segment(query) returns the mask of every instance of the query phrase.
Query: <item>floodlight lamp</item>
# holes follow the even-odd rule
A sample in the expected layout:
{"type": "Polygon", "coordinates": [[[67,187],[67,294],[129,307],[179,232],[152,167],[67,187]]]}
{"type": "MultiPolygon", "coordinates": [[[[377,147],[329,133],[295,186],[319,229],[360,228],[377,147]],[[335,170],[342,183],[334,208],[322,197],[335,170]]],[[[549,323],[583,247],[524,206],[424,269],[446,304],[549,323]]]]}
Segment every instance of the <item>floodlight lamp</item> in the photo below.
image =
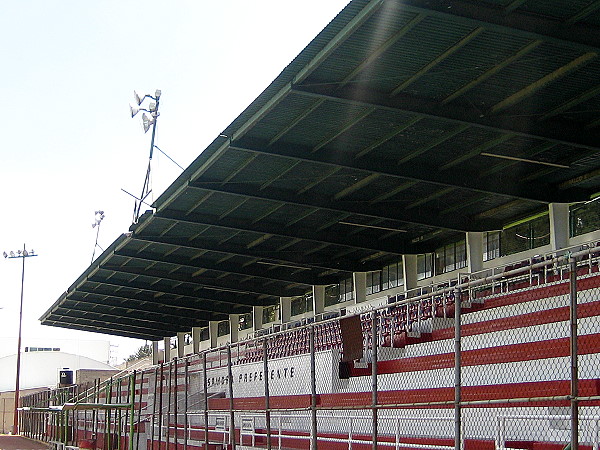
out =
{"type": "Polygon", "coordinates": [[[156,104],[157,103],[153,102],[149,104],[149,108],[148,108],[150,112],[152,112],[156,111],[156,104]]]}
{"type": "Polygon", "coordinates": [[[23,256],[27,257],[29,255],[27,251],[25,249],[23,252],[23,256]]]}
{"type": "Polygon", "coordinates": [[[8,255],[4,250],[3,255],[5,259],[6,257],[7,259],[8,255]]]}
{"type": "Polygon", "coordinates": [[[160,98],[161,94],[161,90],[157,89],[155,92],[155,98],[158,100],[160,98]]]}
{"type": "Polygon", "coordinates": [[[14,252],[12,251],[10,251],[10,257],[14,258],[15,256],[14,252]]]}
{"type": "Polygon", "coordinates": [[[140,110],[140,108],[129,105],[130,109],[131,117],[133,118],[140,110]]]}
{"type": "Polygon", "coordinates": [[[143,121],[143,126],[145,134],[155,122],[156,119],[153,116],[149,117],[144,113],[142,117],[143,121]]]}
{"type": "Polygon", "coordinates": [[[139,105],[141,105],[143,98],[139,96],[135,90],[134,91],[134,99],[139,107],[139,105]]]}

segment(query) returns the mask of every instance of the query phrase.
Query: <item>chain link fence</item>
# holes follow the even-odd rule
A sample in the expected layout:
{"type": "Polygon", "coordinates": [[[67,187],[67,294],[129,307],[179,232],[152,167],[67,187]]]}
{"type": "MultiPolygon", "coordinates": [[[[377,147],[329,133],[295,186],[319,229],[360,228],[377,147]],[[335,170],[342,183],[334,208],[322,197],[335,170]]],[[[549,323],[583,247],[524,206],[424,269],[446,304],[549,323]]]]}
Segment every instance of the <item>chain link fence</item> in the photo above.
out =
{"type": "Polygon", "coordinates": [[[454,281],[387,298],[377,309],[347,314],[209,350],[100,383],[38,393],[21,399],[20,430],[27,436],[61,445],[107,449],[187,450],[217,446],[228,447],[359,449],[376,448],[413,449],[598,449],[600,440],[600,279],[597,254],[592,249],[560,255],[544,255],[506,267],[461,275],[454,281]]]}

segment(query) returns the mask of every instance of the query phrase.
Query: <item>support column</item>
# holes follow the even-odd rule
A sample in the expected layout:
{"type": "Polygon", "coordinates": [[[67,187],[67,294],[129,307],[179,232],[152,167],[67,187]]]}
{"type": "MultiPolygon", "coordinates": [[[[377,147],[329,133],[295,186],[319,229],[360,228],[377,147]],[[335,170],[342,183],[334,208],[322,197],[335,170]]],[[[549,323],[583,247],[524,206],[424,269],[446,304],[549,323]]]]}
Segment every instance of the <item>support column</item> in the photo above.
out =
{"type": "Polygon", "coordinates": [[[467,264],[469,273],[477,272],[483,269],[483,232],[466,232],[466,238],[467,264]]]}
{"type": "Polygon", "coordinates": [[[366,301],[366,292],[367,272],[353,272],[353,292],[354,300],[356,304],[366,301]]]}
{"type": "Polygon", "coordinates": [[[230,314],[229,316],[230,334],[230,342],[233,343],[238,342],[239,338],[239,319],[240,315],[238,314],[230,314]]]}
{"type": "Polygon", "coordinates": [[[284,324],[290,321],[291,319],[291,303],[293,298],[291,297],[280,297],[280,307],[281,323],[284,324]]]}
{"type": "Polygon", "coordinates": [[[193,327],[192,330],[192,350],[193,354],[197,354],[200,352],[201,332],[202,328],[200,327],[193,327]]]}
{"type": "Polygon", "coordinates": [[[177,332],[177,355],[180,359],[181,358],[186,355],[185,354],[185,334],[187,333],[183,333],[179,332],[178,334],[177,332]]]}
{"type": "Polygon", "coordinates": [[[152,341],[152,363],[153,365],[157,365],[159,362],[158,342],[159,341],[152,341]]]}
{"type": "Polygon", "coordinates": [[[170,361],[171,357],[170,337],[165,337],[163,338],[164,350],[164,361],[165,363],[170,361]]]}
{"type": "Polygon", "coordinates": [[[254,306],[253,309],[253,327],[254,331],[258,331],[262,329],[263,323],[263,307],[261,306],[254,306]]]}
{"type": "Polygon", "coordinates": [[[218,327],[218,321],[209,321],[209,334],[210,348],[214,348],[217,347],[218,327]]]}
{"type": "Polygon", "coordinates": [[[324,312],[325,304],[325,285],[313,285],[312,290],[313,288],[313,313],[315,316],[324,312]]]}
{"type": "Polygon", "coordinates": [[[549,208],[550,234],[550,241],[552,250],[558,250],[568,246],[569,232],[569,205],[565,203],[550,203],[549,208]]]}
{"type": "Polygon", "coordinates": [[[404,288],[405,292],[417,287],[417,255],[402,255],[403,266],[404,288]]]}

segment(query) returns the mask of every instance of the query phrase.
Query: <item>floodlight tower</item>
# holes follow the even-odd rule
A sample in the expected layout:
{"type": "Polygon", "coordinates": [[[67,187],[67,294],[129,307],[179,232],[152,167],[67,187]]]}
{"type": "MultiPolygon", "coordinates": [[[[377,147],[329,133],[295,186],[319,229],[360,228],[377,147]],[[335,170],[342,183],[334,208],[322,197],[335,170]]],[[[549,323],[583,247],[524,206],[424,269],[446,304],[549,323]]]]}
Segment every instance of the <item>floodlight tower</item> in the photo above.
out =
{"type": "Polygon", "coordinates": [[[11,259],[22,258],[22,269],[21,290],[20,301],[19,320],[17,352],[16,369],[16,378],[15,385],[14,404],[13,431],[13,436],[19,433],[18,421],[18,408],[20,385],[20,366],[21,346],[22,326],[23,304],[24,279],[25,265],[25,258],[37,256],[33,250],[27,251],[24,243],[23,250],[18,250],[17,252],[11,251],[9,253],[3,252],[4,259],[11,259]]]}
{"type": "Polygon", "coordinates": [[[99,246],[98,242],[100,227],[101,224],[103,219],[105,218],[104,211],[100,210],[96,210],[95,213],[94,223],[92,224],[92,228],[97,228],[97,231],[95,244],[91,261],[90,265],[92,263],[93,263],[95,255],[96,249],[98,247],[100,247],[103,251],[102,247],[99,246]]]}
{"type": "Polygon", "coordinates": [[[141,117],[145,134],[152,126],[152,132],[148,166],[142,192],[140,196],[136,201],[134,207],[133,223],[137,223],[140,213],[141,206],[144,202],[147,196],[151,193],[150,181],[151,164],[153,153],[156,130],[157,119],[159,115],[158,109],[161,95],[161,90],[156,89],[154,96],[146,94],[142,97],[134,90],[134,99],[137,106],[130,106],[130,110],[132,118],[140,111],[144,111],[141,117]],[[148,98],[152,100],[146,108],[141,107],[142,103],[148,98]]]}

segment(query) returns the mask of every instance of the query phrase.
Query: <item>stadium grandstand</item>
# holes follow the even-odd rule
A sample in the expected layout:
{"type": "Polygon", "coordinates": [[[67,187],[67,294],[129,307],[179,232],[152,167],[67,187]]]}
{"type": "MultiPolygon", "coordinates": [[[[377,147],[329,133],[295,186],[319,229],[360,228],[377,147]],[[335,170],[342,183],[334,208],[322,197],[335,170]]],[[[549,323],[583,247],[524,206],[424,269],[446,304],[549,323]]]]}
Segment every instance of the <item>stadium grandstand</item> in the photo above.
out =
{"type": "Polygon", "coordinates": [[[64,447],[187,450],[223,447],[363,449],[599,449],[600,432],[600,174],[600,1],[584,0],[353,0],[199,156],[135,223],[94,261],[41,318],[43,324],[153,341],[155,365],[106,382],[39,393],[21,399],[20,433],[64,447]]]}

